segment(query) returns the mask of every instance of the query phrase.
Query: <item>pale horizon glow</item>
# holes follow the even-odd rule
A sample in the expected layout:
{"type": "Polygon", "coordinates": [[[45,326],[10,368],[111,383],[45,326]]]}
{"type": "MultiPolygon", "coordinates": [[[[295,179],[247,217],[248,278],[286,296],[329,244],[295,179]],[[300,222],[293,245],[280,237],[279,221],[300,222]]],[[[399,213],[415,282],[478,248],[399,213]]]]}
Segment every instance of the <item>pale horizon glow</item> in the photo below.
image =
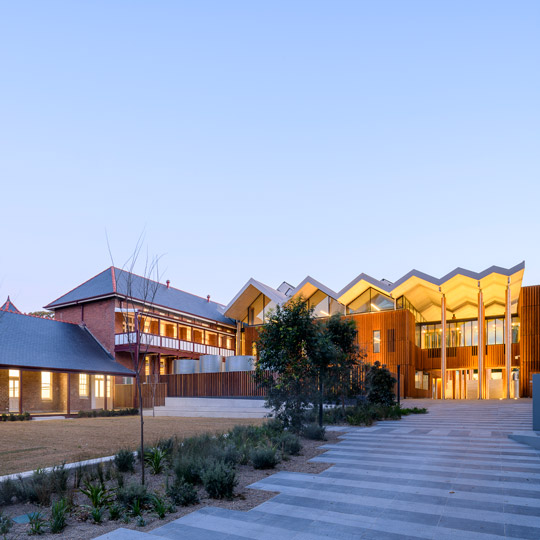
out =
{"type": "Polygon", "coordinates": [[[161,282],[226,305],[251,277],[275,288],[285,280],[296,287],[308,274],[337,292],[362,272],[394,282],[413,268],[439,278],[459,267],[479,272],[493,265],[509,268],[525,260],[524,285],[540,284],[539,216],[540,184],[540,33],[540,3],[533,1],[464,0],[308,1],[153,1],[103,0],[4,2],[0,12],[0,177],[2,189],[2,244],[0,254],[0,305],[7,296],[24,312],[37,310],[112,265],[107,246],[108,235],[115,265],[122,267],[143,231],[149,254],[160,256],[161,282]]]}

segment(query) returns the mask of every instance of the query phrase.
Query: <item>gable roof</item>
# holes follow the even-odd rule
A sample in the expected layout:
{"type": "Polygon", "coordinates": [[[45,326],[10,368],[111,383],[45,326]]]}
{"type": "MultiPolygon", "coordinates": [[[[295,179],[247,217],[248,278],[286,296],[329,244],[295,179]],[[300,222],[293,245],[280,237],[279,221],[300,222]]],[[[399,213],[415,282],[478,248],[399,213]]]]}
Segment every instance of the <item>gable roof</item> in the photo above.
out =
{"type": "Polygon", "coordinates": [[[226,307],[224,312],[227,316],[237,320],[242,320],[248,307],[261,293],[276,304],[281,304],[288,300],[289,297],[277,290],[250,277],[248,281],[226,307]]]}
{"type": "Polygon", "coordinates": [[[310,276],[307,276],[292,292],[291,296],[289,297],[293,298],[297,296],[301,296],[307,299],[318,290],[322,291],[325,294],[331,298],[337,301],[339,295],[334,291],[320,282],[316,280],[310,276]]]}
{"type": "Polygon", "coordinates": [[[9,295],[8,296],[6,302],[0,307],[0,311],[4,311],[16,313],[22,313],[15,306],[11,301],[9,295]]]}
{"type": "Polygon", "coordinates": [[[136,300],[144,301],[165,309],[169,309],[227,324],[233,324],[233,321],[224,316],[224,307],[218,303],[154,281],[115,267],[110,267],[44,307],[53,310],[66,305],[85,302],[101,298],[117,296],[122,297],[131,297],[136,300]],[[152,302],[148,302],[152,296],[152,302]]]}
{"type": "Polygon", "coordinates": [[[112,357],[91,334],[85,327],[74,324],[37,317],[6,311],[0,315],[0,366],[23,369],[35,369],[57,371],[74,371],[78,372],[132,376],[133,372],[115,361],[112,357]]]}

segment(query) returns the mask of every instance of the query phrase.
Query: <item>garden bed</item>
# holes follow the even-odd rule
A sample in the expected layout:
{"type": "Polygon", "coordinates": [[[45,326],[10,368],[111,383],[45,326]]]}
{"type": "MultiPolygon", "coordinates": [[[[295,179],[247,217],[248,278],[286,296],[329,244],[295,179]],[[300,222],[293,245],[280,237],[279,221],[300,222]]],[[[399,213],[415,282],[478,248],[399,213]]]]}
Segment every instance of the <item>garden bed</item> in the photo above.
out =
{"type": "MultiPolygon", "coordinates": [[[[301,439],[302,448],[298,456],[290,455],[271,469],[255,470],[253,464],[235,465],[238,482],[231,500],[209,498],[204,488],[198,484],[195,488],[200,501],[197,504],[183,507],[178,505],[176,510],[165,515],[164,519],[159,519],[156,513],[150,509],[146,510],[143,515],[145,526],[141,527],[141,522],[135,517],[130,517],[127,523],[122,520],[110,521],[106,511],[102,525],[94,523],[89,509],[84,506],[90,504],[89,499],[76,488],[74,474],[68,479],[68,498],[74,506],[72,511],[67,514],[67,526],[61,534],[44,533],[40,538],[49,539],[62,537],[77,540],[94,538],[119,527],[148,531],[205,506],[217,506],[230,509],[246,511],[273,497],[276,493],[250,489],[247,486],[263,478],[281,470],[311,473],[317,474],[332,464],[316,463],[309,463],[308,460],[322,452],[321,445],[327,441],[301,439]]],[[[47,519],[50,514],[50,508],[27,503],[1,507],[5,514],[14,517],[38,511],[42,512],[47,519]]],[[[152,475],[147,467],[146,486],[148,491],[159,494],[165,501],[166,498],[167,474],[152,475]]],[[[116,466],[111,463],[103,465],[102,472],[105,477],[105,487],[113,489],[118,485],[116,466]]],[[[137,460],[135,472],[123,474],[123,485],[127,486],[140,481],[140,465],[137,460]]],[[[26,535],[29,529],[29,524],[15,524],[6,538],[18,538],[26,535]]],[[[337,438],[336,432],[328,432],[326,438],[330,443],[337,438]]],[[[97,486],[99,479],[93,478],[92,483],[97,486]]],[[[84,488],[84,481],[80,481],[79,486],[84,488]]],[[[173,479],[169,475],[169,484],[173,479]]],[[[48,525],[43,528],[48,531],[48,525]]]]}

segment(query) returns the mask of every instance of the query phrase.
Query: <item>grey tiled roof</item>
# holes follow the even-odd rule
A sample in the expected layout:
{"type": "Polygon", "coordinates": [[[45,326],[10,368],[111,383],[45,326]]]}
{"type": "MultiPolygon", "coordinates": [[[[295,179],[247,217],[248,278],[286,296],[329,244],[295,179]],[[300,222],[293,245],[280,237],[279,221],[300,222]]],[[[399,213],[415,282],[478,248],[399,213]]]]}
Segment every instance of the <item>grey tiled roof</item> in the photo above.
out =
{"type": "Polygon", "coordinates": [[[131,371],[115,361],[86,329],[78,325],[15,313],[8,311],[0,313],[0,366],[27,368],[34,368],[46,370],[63,370],[102,374],[133,375],[131,371]]]}
{"type": "Polygon", "coordinates": [[[21,313],[12,302],[9,297],[8,295],[6,302],[0,307],[0,311],[8,311],[16,313],[21,313]]]}
{"type": "Polygon", "coordinates": [[[150,301],[153,296],[152,303],[158,306],[175,310],[227,324],[233,324],[232,320],[224,316],[224,307],[217,303],[172,287],[168,288],[165,284],[158,283],[120,269],[111,267],[99,274],[47,305],[46,309],[54,309],[66,304],[85,301],[93,298],[114,295],[127,296],[131,287],[130,298],[150,301]]]}

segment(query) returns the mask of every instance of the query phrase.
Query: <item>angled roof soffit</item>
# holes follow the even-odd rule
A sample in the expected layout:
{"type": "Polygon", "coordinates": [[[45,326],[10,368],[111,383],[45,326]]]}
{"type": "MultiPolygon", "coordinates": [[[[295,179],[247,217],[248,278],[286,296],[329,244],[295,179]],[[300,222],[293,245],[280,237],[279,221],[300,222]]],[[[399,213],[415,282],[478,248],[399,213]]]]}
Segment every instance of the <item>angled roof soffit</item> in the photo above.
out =
{"type": "Polygon", "coordinates": [[[248,281],[226,307],[224,313],[225,316],[236,320],[242,320],[245,316],[248,308],[255,299],[261,294],[277,305],[286,302],[289,298],[284,294],[250,277],[248,281]]]}
{"type": "Polygon", "coordinates": [[[522,262],[508,269],[497,266],[492,266],[481,272],[474,272],[458,267],[441,278],[437,278],[413,269],[393,284],[377,280],[365,274],[361,274],[339,293],[339,301],[347,305],[370,286],[396,298],[404,295],[427,320],[440,320],[441,296],[445,294],[447,310],[458,318],[474,318],[478,312],[478,291],[482,290],[487,315],[504,313],[507,286],[510,286],[512,312],[516,312],[524,271],[525,264],[522,262]]]}
{"type": "Polygon", "coordinates": [[[307,276],[294,290],[289,298],[301,298],[307,299],[313,295],[318,289],[331,298],[337,301],[338,299],[338,293],[329,288],[321,283],[310,276],[307,276]]]}

